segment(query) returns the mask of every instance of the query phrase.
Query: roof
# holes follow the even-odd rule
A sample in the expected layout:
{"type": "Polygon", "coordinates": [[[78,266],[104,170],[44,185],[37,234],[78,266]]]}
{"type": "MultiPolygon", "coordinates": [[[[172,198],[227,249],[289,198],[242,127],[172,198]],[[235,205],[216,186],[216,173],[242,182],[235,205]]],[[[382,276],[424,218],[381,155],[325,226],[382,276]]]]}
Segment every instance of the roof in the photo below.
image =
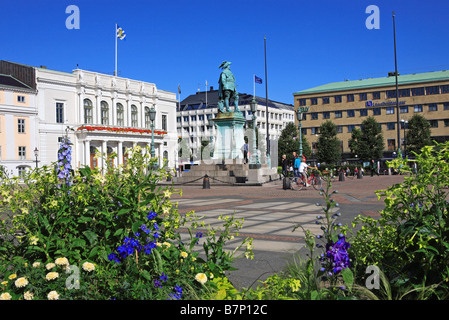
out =
{"type": "Polygon", "coordinates": [[[23,89],[33,90],[33,88],[26,84],[22,82],[10,75],[0,74],[0,86],[7,87],[23,89]]]}
{"type": "MultiPolygon", "coordinates": [[[[200,91],[193,95],[190,95],[180,102],[181,107],[181,111],[204,109],[206,108],[206,91],[200,91]]],[[[207,92],[207,108],[218,108],[218,90],[211,90],[207,92]]],[[[268,106],[273,108],[282,109],[293,110],[293,105],[289,104],[282,103],[274,101],[268,99],[268,106]]],[[[239,93],[239,105],[249,105],[253,98],[253,96],[245,93],[239,93]]],[[[257,104],[264,105],[266,104],[266,99],[256,96],[255,99],[257,104]]]]}
{"type": "MultiPolygon", "coordinates": [[[[335,82],[300,91],[293,94],[294,95],[301,95],[325,92],[328,92],[369,88],[377,87],[392,86],[396,83],[396,76],[387,76],[389,77],[373,78],[363,79],[359,80],[335,82]]],[[[445,80],[449,80],[449,70],[445,70],[441,71],[437,71],[424,73],[417,73],[398,76],[398,85],[411,84],[445,80]]]]}

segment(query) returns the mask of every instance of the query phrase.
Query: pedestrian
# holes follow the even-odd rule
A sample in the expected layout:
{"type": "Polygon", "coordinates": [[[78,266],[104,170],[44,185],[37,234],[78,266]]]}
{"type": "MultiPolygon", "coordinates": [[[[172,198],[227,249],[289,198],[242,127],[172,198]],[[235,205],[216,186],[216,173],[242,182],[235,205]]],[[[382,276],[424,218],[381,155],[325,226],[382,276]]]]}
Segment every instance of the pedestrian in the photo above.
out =
{"type": "Polygon", "coordinates": [[[246,141],[242,147],[242,149],[244,157],[244,162],[245,164],[248,163],[248,143],[247,145],[246,141]]]}
{"type": "Polygon", "coordinates": [[[310,185],[307,180],[308,180],[307,169],[313,167],[308,166],[305,161],[306,161],[304,157],[301,159],[298,158],[300,162],[298,172],[299,170],[299,174],[303,176],[304,181],[306,185],[306,187],[309,187],[310,185]]]}
{"type": "Polygon", "coordinates": [[[295,177],[299,177],[299,169],[301,162],[301,161],[300,157],[297,156],[295,152],[294,151],[294,155],[295,157],[293,167],[294,171],[294,175],[295,177]]]}
{"type": "Polygon", "coordinates": [[[376,169],[377,169],[377,167],[376,163],[372,158],[371,163],[371,177],[373,177],[374,173],[378,174],[376,175],[379,176],[379,174],[376,169]]]}
{"type": "Polygon", "coordinates": [[[288,175],[288,161],[285,154],[283,155],[282,156],[281,163],[282,171],[282,175],[283,173],[284,177],[287,177],[288,175]]]}

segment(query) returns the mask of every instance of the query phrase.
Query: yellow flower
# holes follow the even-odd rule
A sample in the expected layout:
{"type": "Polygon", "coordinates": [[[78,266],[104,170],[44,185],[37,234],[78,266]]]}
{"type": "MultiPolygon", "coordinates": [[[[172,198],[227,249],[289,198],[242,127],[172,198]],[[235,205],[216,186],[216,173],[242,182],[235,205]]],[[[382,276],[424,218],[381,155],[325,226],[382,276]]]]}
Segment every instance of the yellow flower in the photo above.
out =
{"type": "Polygon", "coordinates": [[[95,270],[95,265],[92,263],[88,262],[84,262],[82,266],[82,267],[85,271],[90,272],[94,270],[95,270]]]}
{"type": "Polygon", "coordinates": [[[64,266],[69,265],[69,262],[67,258],[63,257],[59,258],[58,257],[55,261],[56,264],[60,266],[64,266]]]}
{"type": "Polygon", "coordinates": [[[49,263],[46,265],[46,269],[49,270],[54,267],[55,267],[55,264],[53,263],[49,263]]]}
{"type": "Polygon", "coordinates": [[[164,197],[169,198],[170,198],[170,197],[172,193],[171,194],[170,189],[169,191],[168,189],[164,191],[164,197]]]}
{"type": "Polygon", "coordinates": [[[199,273],[195,276],[195,280],[202,284],[205,284],[207,281],[207,276],[203,273],[199,273]]]}
{"type": "Polygon", "coordinates": [[[187,253],[183,251],[183,252],[180,253],[181,257],[183,258],[187,258],[188,254],[189,253],[187,253]]]}
{"type": "Polygon", "coordinates": [[[30,213],[29,212],[27,208],[21,208],[22,213],[26,214],[30,213]]]}
{"type": "Polygon", "coordinates": [[[162,208],[163,214],[168,214],[170,210],[170,207],[166,207],[166,206],[162,208]]]}
{"type": "Polygon", "coordinates": [[[46,280],[53,280],[59,277],[59,274],[56,272],[51,272],[46,275],[46,280]]]}
{"type": "Polygon", "coordinates": [[[8,281],[4,281],[0,283],[3,285],[6,286],[8,283],[8,281]]]}
{"type": "Polygon", "coordinates": [[[164,245],[168,248],[172,247],[171,246],[171,244],[167,242],[164,242],[163,245],[164,245]]]}
{"type": "Polygon", "coordinates": [[[0,300],[11,300],[12,298],[12,296],[7,292],[3,293],[0,295],[0,300]]]}
{"type": "Polygon", "coordinates": [[[59,294],[55,291],[51,291],[47,296],[49,300],[58,300],[59,298],[59,294]]]}
{"type": "Polygon", "coordinates": [[[29,283],[27,279],[24,277],[20,277],[22,278],[18,278],[15,282],[15,285],[17,288],[21,288],[25,286],[29,283]]]}
{"type": "Polygon", "coordinates": [[[24,299],[27,300],[33,300],[34,296],[34,294],[29,291],[28,291],[24,293],[24,299]]]}
{"type": "Polygon", "coordinates": [[[18,276],[16,274],[12,274],[7,277],[11,280],[12,280],[16,278],[18,276]]]}

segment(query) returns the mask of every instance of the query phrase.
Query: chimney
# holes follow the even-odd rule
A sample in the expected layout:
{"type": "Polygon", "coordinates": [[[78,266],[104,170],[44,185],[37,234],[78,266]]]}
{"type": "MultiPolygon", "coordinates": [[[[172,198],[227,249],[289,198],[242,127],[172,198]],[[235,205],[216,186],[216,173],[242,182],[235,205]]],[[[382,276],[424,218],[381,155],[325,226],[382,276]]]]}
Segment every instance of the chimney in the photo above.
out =
{"type": "Polygon", "coordinates": [[[210,86],[210,91],[213,91],[214,90],[213,86],[210,86]]]}

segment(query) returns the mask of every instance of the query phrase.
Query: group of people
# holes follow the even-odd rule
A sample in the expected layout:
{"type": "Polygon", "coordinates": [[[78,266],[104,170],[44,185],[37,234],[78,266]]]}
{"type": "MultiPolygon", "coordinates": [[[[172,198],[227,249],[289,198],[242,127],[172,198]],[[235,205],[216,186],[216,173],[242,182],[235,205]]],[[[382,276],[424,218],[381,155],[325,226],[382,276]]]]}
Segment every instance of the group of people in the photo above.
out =
{"type": "Polygon", "coordinates": [[[305,180],[308,187],[309,186],[307,182],[308,175],[307,174],[307,168],[313,168],[306,164],[306,158],[302,155],[300,156],[295,153],[297,152],[293,152],[293,160],[291,161],[288,160],[285,154],[282,157],[281,161],[282,173],[285,177],[289,176],[289,172],[293,172],[293,176],[296,178],[300,176],[301,174],[304,178],[304,182],[305,180]]]}

